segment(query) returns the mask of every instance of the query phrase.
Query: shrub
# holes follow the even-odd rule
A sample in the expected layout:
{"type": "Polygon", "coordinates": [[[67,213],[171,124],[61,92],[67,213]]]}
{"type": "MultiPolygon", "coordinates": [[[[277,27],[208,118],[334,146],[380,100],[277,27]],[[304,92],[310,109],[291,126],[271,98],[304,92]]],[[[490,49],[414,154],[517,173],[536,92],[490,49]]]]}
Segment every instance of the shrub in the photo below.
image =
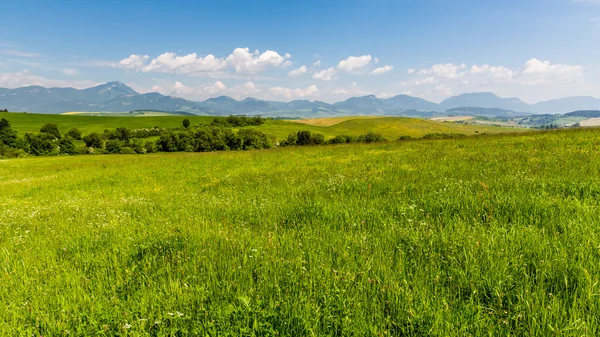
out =
{"type": "Polygon", "coordinates": [[[136,153],[132,148],[128,147],[122,147],[118,153],[123,154],[136,154],[136,153]]]}
{"type": "Polygon", "coordinates": [[[368,132],[367,134],[362,135],[358,137],[358,142],[369,143],[385,142],[387,140],[380,134],[372,132],[368,132]]]}
{"type": "Polygon", "coordinates": [[[184,128],[186,128],[186,129],[190,127],[190,123],[191,124],[189,119],[184,119],[182,123],[184,128]]]}
{"type": "Polygon", "coordinates": [[[59,141],[59,149],[61,154],[68,154],[70,155],[75,154],[75,146],[71,138],[72,137],[66,136],[68,137],[65,137],[59,141]]]}
{"type": "Polygon", "coordinates": [[[54,138],[58,139],[62,138],[61,137],[60,133],[56,124],[53,124],[49,123],[42,126],[42,128],[40,130],[41,133],[45,133],[54,136],[54,138]]]}
{"type": "Polygon", "coordinates": [[[146,153],[152,153],[156,152],[156,147],[154,142],[150,141],[146,141],[144,145],[144,147],[146,151],[146,153]]]}
{"type": "Polygon", "coordinates": [[[29,145],[29,152],[34,155],[38,156],[43,155],[54,155],[59,153],[59,147],[56,139],[54,134],[48,133],[43,132],[37,135],[31,134],[26,134],[25,139],[29,145]]]}
{"type": "Polygon", "coordinates": [[[298,133],[292,133],[288,135],[287,138],[280,142],[280,146],[292,146],[297,145],[298,139],[298,133]]]}
{"type": "Polygon", "coordinates": [[[13,130],[12,130],[10,122],[7,119],[3,118],[0,121],[0,144],[4,144],[10,147],[14,146],[17,139],[17,135],[15,131],[13,130]]]}
{"type": "Polygon", "coordinates": [[[241,139],[242,145],[242,150],[255,149],[263,149],[272,147],[271,141],[267,135],[257,130],[251,129],[243,129],[238,132],[238,135],[241,139]]]}
{"type": "Polygon", "coordinates": [[[339,135],[329,140],[329,143],[332,144],[340,144],[351,143],[355,142],[355,138],[351,136],[343,135],[339,135]]]}
{"type": "Polygon", "coordinates": [[[446,139],[463,138],[467,137],[467,136],[463,134],[453,133],[432,133],[426,135],[421,138],[424,139],[446,139]]]}
{"type": "Polygon", "coordinates": [[[99,134],[94,132],[89,134],[84,137],[83,138],[83,142],[84,141],[87,147],[93,147],[91,148],[101,149],[103,146],[103,142],[100,135],[99,134]]]}
{"type": "Polygon", "coordinates": [[[82,135],[80,131],[76,128],[73,128],[69,130],[66,135],[67,136],[71,137],[73,139],[78,140],[82,140],[82,135]]]}
{"type": "Polygon", "coordinates": [[[120,152],[122,147],[120,141],[115,139],[114,139],[107,141],[105,145],[105,149],[110,153],[115,154],[120,152]]]}

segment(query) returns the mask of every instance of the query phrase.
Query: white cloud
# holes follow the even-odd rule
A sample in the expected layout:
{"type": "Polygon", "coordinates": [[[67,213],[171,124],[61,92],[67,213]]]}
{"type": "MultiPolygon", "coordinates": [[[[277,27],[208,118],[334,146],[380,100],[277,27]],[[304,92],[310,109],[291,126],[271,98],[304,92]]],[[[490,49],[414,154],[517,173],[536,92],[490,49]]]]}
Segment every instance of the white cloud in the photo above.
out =
{"type": "Polygon", "coordinates": [[[387,73],[393,70],[393,66],[388,65],[384,65],[386,66],[375,68],[371,73],[373,75],[379,75],[387,73]]]}
{"type": "Polygon", "coordinates": [[[400,85],[406,89],[413,89],[420,88],[417,93],[429,99],[442,99],[456,92],[462,93],[467,92],[490,91],[505,97],[512,97],[516,96],[527,101],[532,102],[559,97],[579,95],[593,95],[597,90],[593,84],[586,82],[583,67],[579,65],[555,64],[551,62],[534,58],[527,61],[520,68],[512,68],[500,65],[491,65],[487,64],[479,65],[451,64],[440,64],[414,72],[415,77],[411,80],[400,85]]]}
{"type": "Polygon", "coordinates": [[[293,77],[299,76],[307,73],[308,71],[307,67],[304,65],[297,69],[295,69],[293,70],[288,73],[288,76],[293,77]]]}
{"type": "Polygon", "coordinates": [[[250,52],[249,48],[236,48],[232,53],[225,58],[220,58],[210,54],[203,57],[193,53],[181,56],[171,52],[164,53],[152,59],[147,55],[142,56],[134,54],[116,63],[103,63],[106,65],[139,71],[148,72],[160,72],[189,75],[201,73],[214,73],[223,71],[229,68],[240,74],[256,74],[264,71],[270,67],[286,67],[291,65],[290,54],[281,55],[274,51],[268,50],[261,54],[259,51],[250,52]]]}
{"type": "Polygon", "coordinates": [[[314,62],[312,66],[316,68],[321,66],[321,61],[319,60],[315,62],[314,62]]]}
{"type": "Polygon", "coordinates": [[[527,61],[522,69],[516,74],[516,80],[522,84],[531,85],[563,83],[571,83],[581,79],[583,76],[583,67],[579,65],[553,64],[549,61],[542,61],[535,58],[527,61]]]}
{"type": "Polygon", "coordinates": [[[201,100],[222,95],[227,95],[237,99],[249,97],[260,92],[260,91],[253,82],[248,82],[234,86],[230,88],[226,86],[223,82],[217,81],[211,84],[203,86],[187,86],[177,80],[174,84],[159,85],[152,87],[151,91],[158,92],[166,95],[170,95],[195,100],[201,100]]]}
{"type": "Polygon", "coordinates": [[[344,89],[338,89],[334,91],[333,90],[333,94],[342,95],[348,95],[348,92],[344,89]]]}
{"type": "Polygon", "coordinates": [[[233,67],[237,73],[248,73],[253,74],[261,72],[265,70],[269,67],[288,66],[287,59],[291,58],[291,54],[286,54],[283,56],[274,51],[268,50],[261,54],[260,54],[258,50],[251,54],[248,48],[236,48],[231,55],[229,55],[226,59],[229,65],[233,67]]]}
{"type": "Polygon", "coordinates": [[[146,60],[150,58],[149,57],[148,55],[141,56],[133,54],[127,58],[120,61],[117,66],[120,67],[127,69],[138,70],[142,70],[145,65],[146,60]]]}
{"type": "Polygon", "coordinates": [[[465,64],[456,65],[451,63],[447,64],[439,64],[435,65],[430,68],[426,69],[422,69],[417,73],[420,75],[433,75],[440,78],[455,78],[460,77],[465,73],[459,72],[467,67],[465,64]]]}
{"type": "Polygon", "coordinates": [[[282,96],[288,98],[301,98],[309,96],[314,96],[318,94],[318,89],[316,85],[311,85],[303,89],[298,89],[300,88],[292,89],[281,87],[271,87],[270,90],[271,93],[276,96],[282,96]]]}
{"type": "Polygon", "coordinates": [[[64,68],[63,70],[62,68],[62,73],[68,76],[73,76],[78,74],[78,71],[76,69],[68,68],[64,68]]]}
{"type": "Polygon", "coordinates": [[[86,80],[80,81],[74,81],[50,79],[32,74],[27,69],[20,72],[10,73],[4,73],[0,74],[0,87],[11,88],[17,88],[19,87],[35,85],[47,87],[71,87],[80,89],[89,87],[99,84],[95,82],[86,80]]]}
{"type": "Polygon", "coordinates": [[[324,81],[329,81],[337,75],[337,70],[332,67],[315,73],[314,72],[313,77],[314,79],[318,79],[324,81]]]}
{"type": "Polygon", "coordinates": [[[509,83],[517,85],[533,85],[563,83],[570,83],[578,80],[583,77],[583,67],[578,65],[553,64],[549,61],[544,61],[534,58],[527,61],[521,69],[514,70],[503,66],[492,66],[487,64],[481,65],[473,65],[469,68],[464,64],[456,65],[451,63],[434,65],[430,68],[422,69],[417,74],[423,76],[429,76],[412,82],[417,85],[436,83],[441,80],[455,80],[459,79],[465,84],[492,84],[509,83]]]}
{"type": "Polygon", "coordinates": [[[184,56],[178,56],[174,53],[168,52],[160,55],[142,68],[143,72],[160,72],[182,74],[188,74],[204,72],[215,72],[224,69],[226,66],[226,62],[222,59],[216,58],[214,55],[210,54],[204,57],[199,57],[195,52],[184,56]]]}
{"type": "Polygon", "coordinates": [[[408,74],[412,74],[415,73],[416,70],[413,68],[409,68],[408,70],[408,74]]]}
{"type": "Polygon", "coordinates": [[[337,68],[342,71],[348,72],[352,72],[353,70],[362,68],[370,64],[372,60],[372,55],[364,55],[359,57],[351,56],[346,59],[339,62],[337,68]]]}

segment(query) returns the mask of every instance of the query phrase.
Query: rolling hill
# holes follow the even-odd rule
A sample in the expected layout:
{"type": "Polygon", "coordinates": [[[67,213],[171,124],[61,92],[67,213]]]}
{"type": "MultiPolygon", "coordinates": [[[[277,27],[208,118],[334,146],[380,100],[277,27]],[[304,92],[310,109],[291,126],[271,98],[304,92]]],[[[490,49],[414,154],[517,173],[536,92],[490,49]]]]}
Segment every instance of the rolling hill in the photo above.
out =
{"type": "MultiPolygon", "coordinates": [[[[265,133],[273,135],[278,139],[283,139],[291,133],[306,130],[323,134],[327,138],[334,137],[338,135],[350,135],[357,136],[370,131],[382,134],[385,138],[392,140],[402,136],[420,137],[430,133],[459,133],[464,134],[521,132],[525,129],[446,123],[421,119],[398,117],[348,117],[326,118],[291,121],[287,120],[268,120],[262,125],[247,128],[255,128],[265,133]]],[[[16,113],[0,113],[0,118],[5,118],[10,121],[14,130],[21,136],[25,133],[36,133],[45,123],[52,123],[57,125],[61,133],[65,133],[72,128],[78,128],[85,134],[93,132],[101,133],[106,129],[114,129],[118,127],[126,127],[131,129],[161,127],[172,128],[181,126],[184,119],[189,119],[192,124],[210,124],[215,117],[209,116],[192,116],[126,117],[115,117],[16,113]]]]}

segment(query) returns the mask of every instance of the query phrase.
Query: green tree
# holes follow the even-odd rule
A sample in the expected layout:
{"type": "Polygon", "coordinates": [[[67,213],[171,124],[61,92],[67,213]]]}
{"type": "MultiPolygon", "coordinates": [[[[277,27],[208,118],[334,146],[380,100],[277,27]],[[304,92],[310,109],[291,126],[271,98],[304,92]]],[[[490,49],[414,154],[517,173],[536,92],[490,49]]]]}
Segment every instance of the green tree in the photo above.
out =
{"type": "Polygon", "coordinates": [[[59,141],[59,145],[60,153],[63,154],[74,154],[76,149],[71,137],[65,137],[59,141]]]}
{"type": "Polygon", "coordinates": [[[49,124],[45,124],[40,130],[41,133],[45,133],[54,136],[54,138],[58,139],[62,138],[61,137],[60,133],[56,124],[47,123],[49,124]]]}
{"type": "Polygon", "coordinates": [[[10,122],[7,119],[3,118],[0,121],[0,144],[3,144],[10,147],[14,147],[17,140],[17,136],[16,131],[12,130],[10,122]]]}
{"type": "Polygon", "coordinates": [[[95,148],[100,149],[103,147],[103,142],[99,134],[94,132],[89,134],[84,137],[83,138],[83,142],[84,141],[87,147],[91,147],[95,148]]]}
{"type": "Polygon", "coordinates": [[[106,142],[105,147],[105,148],[107,152],[115,154],[120,152],[122,147],[121,144],[122,143],[118,140],[110,140],[106,142]]]}
{"type": "Polygon", "coordinates": [[[183,122],[183,127],[187,129],[188,128],[190,127],[190,120],[188,119],[184,119],[183,122]]]}
{"type": "Polygon", "coordinates": [[[73,128],[69,130],[66,135],[67,136],[71,137],[73,139],[77,140],[81,140],[82,138],[82,134],[77,128],[73,128]]]}

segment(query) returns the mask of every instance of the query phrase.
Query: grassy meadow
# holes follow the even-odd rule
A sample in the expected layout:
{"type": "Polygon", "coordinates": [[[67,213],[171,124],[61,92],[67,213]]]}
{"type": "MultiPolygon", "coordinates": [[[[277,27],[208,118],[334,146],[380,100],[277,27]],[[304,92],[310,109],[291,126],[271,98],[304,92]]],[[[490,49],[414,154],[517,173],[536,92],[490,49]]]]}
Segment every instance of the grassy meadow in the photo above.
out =
{"type": "Polygon", "coordinates": [[[463,139],[283,148],[263,151],[23,158],[0,161],[0,332],[4,336],[542,336],[600,336],[600,132],[596,128],[507,135],[488,135],[463,139]]]}

